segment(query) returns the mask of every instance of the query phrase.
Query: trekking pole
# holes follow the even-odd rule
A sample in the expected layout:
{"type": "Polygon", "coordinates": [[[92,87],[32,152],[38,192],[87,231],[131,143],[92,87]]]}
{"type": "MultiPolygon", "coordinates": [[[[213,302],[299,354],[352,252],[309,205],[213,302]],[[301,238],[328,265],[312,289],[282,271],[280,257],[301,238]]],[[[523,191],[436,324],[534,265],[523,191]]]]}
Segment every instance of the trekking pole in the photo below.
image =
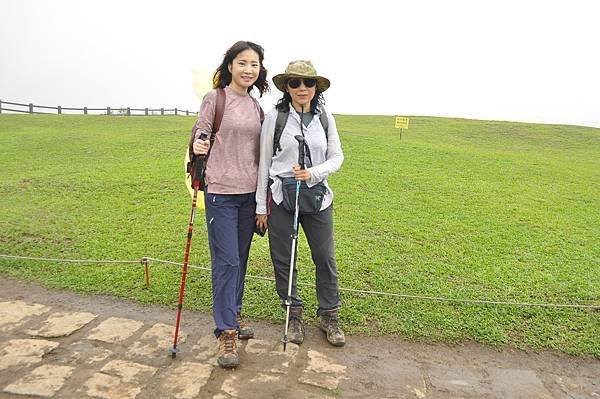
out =
{"type": "MultiPolygon", "coordinates": [[[[187,237],[182,274],[181,285],[180,289],[178,307],[174,337],[173,345],[170,350],[173,359],[179,351],[177,344],[182,308],[187,272],[191,242],[193,231],[193,227],[195,216],[196,204],[198,191],[200,188],[200,180],[204,162],[205,155],[200,155],[194,164],[194,171],[192,207],[189,221],[187,237]]],[[[201,132],[199,139],[202,140],[207,140],[208,136],[206,132],[201,132]]]]}
{"type": "MultiPolygon", "coordinates": [[[[298,227],[299,207],[299,197],[301,181],[297,179],[296,184],[295,205],[292,234],[291,235],[292,241],[290,263],[288,287],[287,297],[285,302],[286,308],[286,315],[285,328],[283,341],[283,350],[285,353],[287,343],[291,341],[288,340],[288,333],[290,314],[290,309],[292,302],[291,298],[292,292],[293,272],[296,264],[297,252],[298,227]]],[[[295,138],[299,143],[299,158],[298,162],[301,168],[304,169],[305,147],[305,141],[304,137],[300,135],[296,135],[295,138]]]]}

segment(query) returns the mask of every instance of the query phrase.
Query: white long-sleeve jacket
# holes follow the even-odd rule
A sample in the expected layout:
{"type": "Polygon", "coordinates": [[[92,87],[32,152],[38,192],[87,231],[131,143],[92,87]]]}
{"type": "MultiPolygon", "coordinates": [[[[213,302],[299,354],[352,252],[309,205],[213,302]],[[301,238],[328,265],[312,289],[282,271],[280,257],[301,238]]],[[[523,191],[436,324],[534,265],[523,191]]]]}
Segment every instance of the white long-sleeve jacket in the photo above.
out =
{"type": "MultiPolygon", "coordinates": [[[[269,179],[273,180],[271,187],[273,201],[277,204],[282,203],[282,187],[281,180],[276,177],[293,177],[292,166],[298,163],[298,142],[293,136],[301,135],[300,122],[300,116],[291,105],[288,120],[282,133],[280,141],[281,150],[273,157],[273,141],[275,125],[278,113],[277,109],[273,109],[266,115],[262,126],[260,142],[260,156],[256,197],[256,214],[267,214],[267,187],[269,179]]],[[[328,190],[322,203],[321,210],[326,209],[333,202],[333,193],[326,180],[328,176],[341,168],[344,158],[334,116],[325,110],[329,122],[327,138],[320,121],[319,114],[314,115],[309,125],[303,128],[304,136],[310,150],[313,165],[307,169],[311,172],[311,179],[307,183],[309,187],[323,181],[328,190]]]]}

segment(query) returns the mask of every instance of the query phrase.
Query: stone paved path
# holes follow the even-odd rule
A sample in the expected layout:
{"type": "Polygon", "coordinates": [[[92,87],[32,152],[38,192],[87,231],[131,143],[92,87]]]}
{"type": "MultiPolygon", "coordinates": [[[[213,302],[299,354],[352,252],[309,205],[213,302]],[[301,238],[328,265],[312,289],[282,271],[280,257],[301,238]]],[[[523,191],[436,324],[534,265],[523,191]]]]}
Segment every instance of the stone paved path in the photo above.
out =
{"type": "Polygon", "coordinates": [[[242,343],[240,350],[242,365],[234,370],[222,370],[216,364],[216,341],[211,333],[212,321],[209,315],[184,310],[178,357],[172,360],[168,349],[172,342],[175,310],[154,306],[146,306],[105,296],[88,296],[46,289],[34,284],[0,277],[0,398],[105,398],[114,399],[153,398],[206,398],[217,399],[240,398],[579,398],[600,398],[600,360],[572,357],[552,352],[530,353],[509,349],[497,350],[474,344],[448,346],[410,343],[396,338],[374,338],[350,336],[346,348],[334,348],[325,343],[322,335],[316,328],[308,328],[306,341],[301,347],[291,344],[284,353],[281,344],[281,327],[265,323],[255,323],[257,338],[242,343]]]}

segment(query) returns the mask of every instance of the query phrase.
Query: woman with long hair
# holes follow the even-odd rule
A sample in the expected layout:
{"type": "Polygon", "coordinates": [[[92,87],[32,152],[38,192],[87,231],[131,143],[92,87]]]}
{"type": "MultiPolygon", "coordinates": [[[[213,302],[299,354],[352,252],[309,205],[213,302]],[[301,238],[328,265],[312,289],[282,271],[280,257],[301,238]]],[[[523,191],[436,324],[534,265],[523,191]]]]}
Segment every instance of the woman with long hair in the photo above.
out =
{"type": "Polygon", "coordinates": [[[219,342],[218,364],[224,368],[236,367],[239,363],[237,348],[237,339],[253,338],[254,332],[244,321],[241,316],[243,300],[244,284],[250,247],[256,224],[255,217],[255,194],[257,181],[262,110],[256,99],[250,93],[255,87],[261,96],[270,88],[266,79],[267,71],[263,65],[264,51],[260,45],[247,41],[237,41],[225,54],[213,77],[213,90],[205,95],[201,105],[198,119],[194,127],[195,137],[193,144],[194,155],[207,155],[204,190],[205,210],[211,258],[214,332],[219,342]],[[211,138],[218,97],[225,94],[224,110],[219,130],[211,138]],[[200,138],[203,132],[209,136],[205,141],[200,138]]]}

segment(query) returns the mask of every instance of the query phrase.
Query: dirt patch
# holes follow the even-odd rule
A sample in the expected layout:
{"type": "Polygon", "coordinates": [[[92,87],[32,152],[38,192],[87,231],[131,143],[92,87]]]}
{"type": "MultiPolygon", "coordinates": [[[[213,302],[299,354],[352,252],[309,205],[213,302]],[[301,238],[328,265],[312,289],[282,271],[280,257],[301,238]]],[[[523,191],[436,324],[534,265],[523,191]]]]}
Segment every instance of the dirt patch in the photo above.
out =
{"type": "Polygon", "coordinates": [[[211,336],[213,325],[212,316],[200,312],[184,310],[181,329],[185,336],[176,359],[170,357],[169,326],[174,326],[176,310],[158,306],[148,306],[108,296],[82,295],[60,290],[49,290],[34,283],[24,282],[0,276],[0,303],[7,309],[17,303],[24,309],[39,309],[42,305],[48,308],[47,313],[37,311],[18,321],[14,315],[4,317],[0,306],[0,354],[6,357],[11,343],[33,338],[53,342],[37,361],[20,364],[16,360],[3,368],[0,360],[0,398],[24,398],[36,393],[36,385],[46,397],[65,398],[79,397],[168,398],[325,398],[329,397],[356,398],[374,397],[391,398],[521,397],[526,398],[600,398],[600,361],[592,358],[570,356],[550,351],[529,352],[508,348],[496,349],[473,343],[454,345],[413,343],[394,337],[347,336],[347,345],[343,348],[330,347],[318,329],[309,326],[304,344],[298,347],[294,345],[284,353],[281,346],[282,326],[252,320],[257,338],[242,343],[240,348],[241,366],[234,370],[224,370],[215,365],[216,340],[211,336]],[[48,320],[72,320],[70,315],[85,312],[96,316],[89,316],[64,336],[45,338],[35,336],[35,332],[47,330],[48,320]],[[120,339],[97,339],[104,326],[118,319],[128,319],[136,328],[121,331],[120,339]],[[62,376],[56,381],[47,380],[53,372],[62,376]],[[39,384],[32,383],[32,378],[40,379],[39,384]]]}

